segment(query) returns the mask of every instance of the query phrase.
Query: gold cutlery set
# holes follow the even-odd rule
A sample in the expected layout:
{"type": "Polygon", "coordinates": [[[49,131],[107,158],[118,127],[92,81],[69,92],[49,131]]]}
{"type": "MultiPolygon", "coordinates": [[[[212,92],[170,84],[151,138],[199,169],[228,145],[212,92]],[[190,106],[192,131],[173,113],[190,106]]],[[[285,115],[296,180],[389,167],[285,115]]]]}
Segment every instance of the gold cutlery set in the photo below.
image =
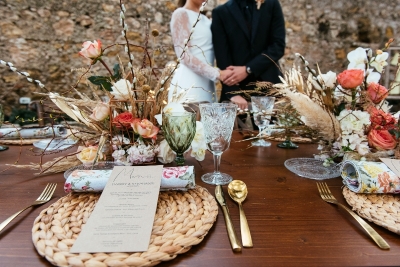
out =
{"type": "MultiPolygon", "coordinates": [[[[239,206],[241,235],[243,247],[253,247],[253,245],[250,231],[242,205],[242,203],[245,199],[248,193],[246,185],[243,181],[237,180],[233,180],[228,186],[228,192],[230,196],[239,206]]],[[[322,199],[328,203],[334,204],[346,210],[363,228],[381,249],[390,249],[390,247],[386,241],[367,223],[350,209],[344,205],[338,202],[331,192],[327,184],[321,182],[317,182],[317,188],[322,199]]],[[[238,239],[233,225],[230,216],[229,210],[227,206],[222,187],[221,185],[217,185],[215,189],[215,195],[223,211],[228,234],[228,235],[233,251],[240,252],[242,248],[238,239]]]]}
{"type": "MultiPolygon", "coordinates": [[[[251,235],[247,220],[242,206],[242,202],[244,201],[247,195],[247,189],[246,184],[242,181],[238,180],[234,180],[228,184],[228,193],[233,200],[237,202],[239,206],[240,218],[241,235],[243,247],[253,247],[251,235]]],[[[240,243],[237,238],[235,230],[231,220],[229,210],[227,206],[222,187],[221,185],[217,185],[215,191],[215,195],[217,200],[221,206],[223,211],[229,239],[232,247],[232,250],[236,252],[240,252],[242,248],[240,243]]]]}

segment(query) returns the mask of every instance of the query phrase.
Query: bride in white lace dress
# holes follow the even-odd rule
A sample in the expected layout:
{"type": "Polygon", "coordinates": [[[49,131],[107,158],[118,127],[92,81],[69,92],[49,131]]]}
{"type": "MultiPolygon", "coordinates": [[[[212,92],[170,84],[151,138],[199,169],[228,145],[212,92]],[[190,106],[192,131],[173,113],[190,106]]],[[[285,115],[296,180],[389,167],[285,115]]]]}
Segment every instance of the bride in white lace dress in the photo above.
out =
{"type": "MultiPolygon", "coordinates": [[[[187,97],[193,102],[217,102],[215,91],[215,83],[218,78],[223,82],[232,71],[226,70],[221,71],[214,67],[214,54],[212,42],[211,21],[205,16],[201,14],[200,19],[195,28],[191,38],[188,44],[188,49],[185,53],[181,61],[180,67],[176,70],[171,82],[169,96],[170,98],[176,87],[176,91],[183,90],[188,90],[187,97]]],[[[173,43],[176,55],[180,57],[182,53],[185,41],[189,36],[193,26],[197,19],[202,2],[202,0],[189,0],[184,4],[185,0],[179,2],[182,7],[175,10],[172,16],[170,25],[173,43]]]]}

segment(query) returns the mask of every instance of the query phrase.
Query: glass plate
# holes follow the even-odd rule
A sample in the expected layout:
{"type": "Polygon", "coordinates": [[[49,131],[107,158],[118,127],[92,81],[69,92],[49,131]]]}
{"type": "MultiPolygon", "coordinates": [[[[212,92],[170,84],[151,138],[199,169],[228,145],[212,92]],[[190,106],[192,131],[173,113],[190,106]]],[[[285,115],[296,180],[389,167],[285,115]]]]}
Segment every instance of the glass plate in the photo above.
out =
{"type": "Polygon", "coordinates": [[[59,150],[63,150],[68,148],[76,144],[78,140],[59,138],[54,139],[52,138],[50,139],[45,139],[34,142],[33,141],[33,146],[42,150],[50,151],[59,150]]]}
{"type": "Polygon", "coordinates": [[[328,167],[323,166],[323,161],[312,158],[293,158],[285,161],[284,163],[285,167],[294,173],[302,177],[319,180],[321,180],[339,177],[341,175],[340,170],[340,164],[332,165],[328,167]]]}
{"type": "Polygon", "coordinates": [[[75,170],[106,170],[113,169],[115,165],[116,166],[125,166],[121,163],[114,162],[108,161],[100,161],[93,165],[81,165],[75,166],[69,169],[64,172],[64,178],[67,179],[71,173],[75,170]]]}

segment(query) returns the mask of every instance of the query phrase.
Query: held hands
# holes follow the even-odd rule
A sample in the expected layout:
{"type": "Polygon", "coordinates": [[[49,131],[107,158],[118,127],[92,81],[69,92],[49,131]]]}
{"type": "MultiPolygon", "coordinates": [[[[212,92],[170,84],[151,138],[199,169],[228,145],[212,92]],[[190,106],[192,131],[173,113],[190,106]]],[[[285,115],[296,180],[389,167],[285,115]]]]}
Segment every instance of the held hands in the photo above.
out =
{"type": "Polygon", "coordinates": [[[230,66],[225,70],[230,70],[231,72],[229,76],[228,76],[224,78],[226,79],[221,81],[228,86],[232,86],[237,84],[244,80],[248,75],[248,74],[246,71],[246,66],[230,66]]]}

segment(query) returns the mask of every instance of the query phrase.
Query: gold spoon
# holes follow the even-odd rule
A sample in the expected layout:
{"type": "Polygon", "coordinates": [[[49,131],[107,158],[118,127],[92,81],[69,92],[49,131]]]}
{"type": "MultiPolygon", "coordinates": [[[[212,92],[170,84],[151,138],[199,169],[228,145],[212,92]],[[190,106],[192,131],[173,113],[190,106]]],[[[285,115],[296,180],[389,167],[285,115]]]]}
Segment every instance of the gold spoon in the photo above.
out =
{"type": "Polygon", "coordinates": [[[228,184],[228,193],[233,200],[237,202],[239,206],[240,216],[241,234],[243,247],[253,247],[253,245],[250,230],[248,224],[242,205],[242,203],[245,199],[248,193],[247,187],[245,183],[243,181],[239,180],[234,180],[228,184]]]}

